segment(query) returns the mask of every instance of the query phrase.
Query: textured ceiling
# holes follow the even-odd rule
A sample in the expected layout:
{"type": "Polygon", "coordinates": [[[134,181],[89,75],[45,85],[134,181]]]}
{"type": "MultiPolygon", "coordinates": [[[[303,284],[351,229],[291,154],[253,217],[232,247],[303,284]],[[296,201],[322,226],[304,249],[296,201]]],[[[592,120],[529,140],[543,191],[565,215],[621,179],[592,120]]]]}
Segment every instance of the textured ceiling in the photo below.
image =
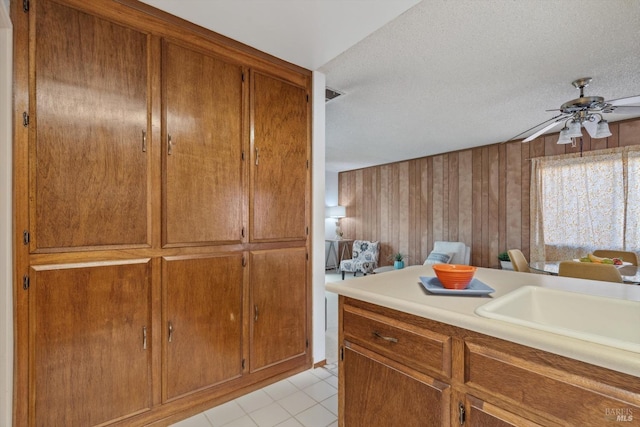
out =
{"type": "MultiPolygon", "coordinates": [[[[563,102],[579,97],[571,82],[577,78],[590,76],[594,79],[584,94],[602,96],[607,100],[640,94],[640,0],[423,0],[416,4],[416,0],[214,0],[146,0],[150,4],[291,62],[325,74],[328,86],[347,94],[326,104],[326,169],[332,171],[342,171],[505,141],[556,114],[545,110],[559,108],[563,102]]],[[[630,117],[610,114],[606,118],[610,121],[630,117]]]]}

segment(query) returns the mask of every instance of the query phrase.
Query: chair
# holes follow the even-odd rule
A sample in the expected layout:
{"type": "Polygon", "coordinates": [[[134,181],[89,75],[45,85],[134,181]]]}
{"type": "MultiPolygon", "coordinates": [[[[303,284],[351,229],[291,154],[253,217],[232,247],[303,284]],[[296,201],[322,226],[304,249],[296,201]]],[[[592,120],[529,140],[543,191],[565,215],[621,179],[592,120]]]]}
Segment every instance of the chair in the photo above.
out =
{"type": "Polygon", "coordinates": [[[434,248],[425,261],[424,265],[439,263],[446,263],[464,265],[470,265],[470,247],[461,242],[435,241],[434,244],[434,248]]]}
{"type": "Polygon", "coordinates": [[[625,262],[629,262],[638,267],[638,257],[635,252],[614,250],[595,250],[592,254],[599,257],[612,258],[618,258],[625,262]]]}
{"type": "Polygon", "coordinates": [[[362,272],[365,276],[367,273],[371,273],[378,267],[379,249],[379,242],[372,242],[364,240],[354,240],[352,248],[352,259],[344,260],[340,262],[340,269],[342,274],[342,278],[344,281],[345,272],[353,272],[355,276],[358,271],[362,272]]]}
{"type": "Polygon", "coordinates": [[[527,260],[521,250],[517,249],[513,249],[507,251],[515,272],[525,272],[530,273],[531,271],[527,260]]]}
{"type": "Polygon", "coordinates": [[[568,261],[562,261],[559,265],[558,275],[562,276],[604,281],[612,282],[623,283],[622,277],[616,266],[609,264],[601,264],[584,262],[568,261]]]}

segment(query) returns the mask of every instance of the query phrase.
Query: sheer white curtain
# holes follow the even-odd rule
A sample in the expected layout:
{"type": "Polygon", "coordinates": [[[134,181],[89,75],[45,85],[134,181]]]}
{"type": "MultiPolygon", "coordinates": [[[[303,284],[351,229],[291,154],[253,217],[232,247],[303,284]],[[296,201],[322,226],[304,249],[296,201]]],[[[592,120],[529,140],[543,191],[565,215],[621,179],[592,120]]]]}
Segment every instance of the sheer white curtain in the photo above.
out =
{"type": "Polygon", "coordinates": [[[597,249],[618,249],[638,252],[640,247],[640,152],[626,147],[587,153],[582,156],[568,155],[536,158],[532,160],[531,191],[531,230],[530,257],[531,261],[575,259],[597,249]]]}

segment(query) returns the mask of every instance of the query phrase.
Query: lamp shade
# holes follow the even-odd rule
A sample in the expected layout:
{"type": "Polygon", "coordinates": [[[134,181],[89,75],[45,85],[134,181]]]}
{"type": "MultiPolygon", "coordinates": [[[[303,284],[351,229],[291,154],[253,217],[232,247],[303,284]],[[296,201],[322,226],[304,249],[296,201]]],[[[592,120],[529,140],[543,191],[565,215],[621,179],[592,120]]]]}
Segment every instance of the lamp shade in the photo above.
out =
{"type": "Polygon", "coordinates": [[[568,131],[568,127],[564,127],[560,132],[559,137],[557,144],[567,144],[572,143],[572,139],[567,135],[568,131]]]}
{"type": "Polygon", "coordinates": [[[581,124],[579,121],[572,121],[569,124],[567,133],[566,137],[567,136],[570,138],[575,138],[582,137],[581,124]]]}
{"type": "Polygon", "coordinates": [[[333,218],[342,218],[346,216],[346,207],[342,206],[334,206],[330,207],[326,207],[326,217],[333,218]]]}
{"type": "Polygon", "coordinates": [[[603,138],[608,137],[612,135],[609,128],[608,123],[606,120],[603,119],[598,122],[596,132],[594,136],[594,138],[603,138]]]}

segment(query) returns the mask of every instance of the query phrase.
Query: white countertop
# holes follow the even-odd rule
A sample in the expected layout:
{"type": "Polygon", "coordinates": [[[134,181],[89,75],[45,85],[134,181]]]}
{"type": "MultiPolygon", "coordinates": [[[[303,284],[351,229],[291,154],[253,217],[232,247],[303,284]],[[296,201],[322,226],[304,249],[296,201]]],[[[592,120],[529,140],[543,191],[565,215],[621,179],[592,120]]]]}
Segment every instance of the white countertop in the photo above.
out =
{"type": "Polygon", "coordinates": [[[530,273],[523,273],[479,267],[474,277],[496,290],[489,296],[465,296],[433,295],[424,290],[419,280],[419,276],[436,276],[430,266],[412,266],[404,269],[345,280],[326,284],[326,290],[334,293],[481,333],[625,373],[640,377],[640,354],[611,347],[508,323],[498,320],[481,317],[474,312],[476,308],[490,301],[524,285],[540,286],[567,291],[637,301],[640,311],[640,286],[578,279],[530,273]]]}

